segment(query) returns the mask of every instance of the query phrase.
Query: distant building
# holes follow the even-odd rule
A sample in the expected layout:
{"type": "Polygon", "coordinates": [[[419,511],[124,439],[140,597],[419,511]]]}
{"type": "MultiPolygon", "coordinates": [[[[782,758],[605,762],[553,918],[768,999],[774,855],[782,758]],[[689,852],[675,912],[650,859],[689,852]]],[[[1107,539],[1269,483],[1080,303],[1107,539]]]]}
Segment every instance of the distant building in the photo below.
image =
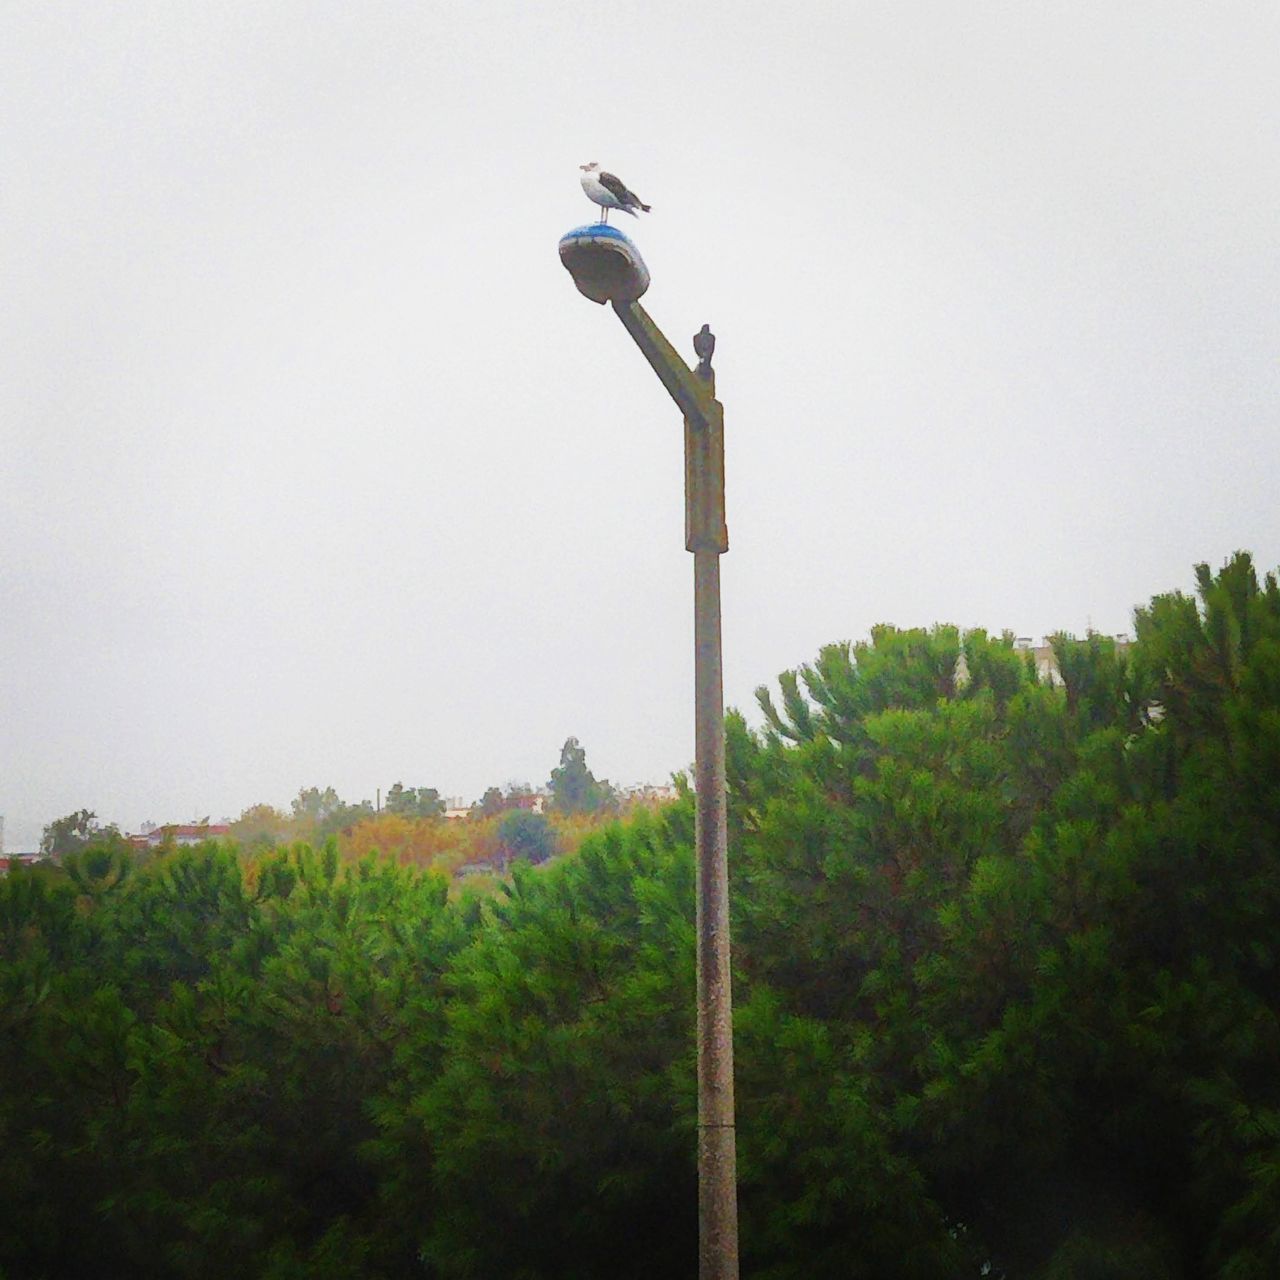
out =
{"type": "Polygon", "coordinates": [[[155,848],[167,844],[183,847],[194,846],[205,841],[227,838],[230,833],[230,824],[169,824],[158,826],[144,823],[144,832],[128,837],[130,845],[137,849],[155,848]]]}
{"type": "Polygon", "coordinates": [[[1037,676],[1041,683],[1060,688],[1064,684],[1051,643],[1046,638],[1037,646],[1030,637],[1016,637],[1013,647],[1015,652],[1024,655],[1030,655],[1033,659],[1037,676]]]}
{"type": "MultiPolygon", "coordinates": [[[[1062,687],[1064,683],[1052,645],[1048,638],[1043,638],[1039,644],[1035,643],[1032,637],[1016,637],[1013,642],[1013,652],[1028,656],[1033,660],[1039,682],[1055,687],[1062,687]]],[[[962,650],[955,667],[955,684],[961,688],[968,684],[971,677],[965,656],[962,650]]],[[[1120,653],[1126,651],[1133,642],[1127,635],[1121,633],[1106,638],[1111,639],[1120,653]]],[[[1090,632],[1088,638],[1097,633],[1090,632]]]]}
{"type": "MultiPolygon", "coordinates": [[[[515,809],[519,809],[541,814],[545,812],[550,800],[550,794],[543,790],[537,791],[511,789],[502,795],[500,806],[495,812],[503,812],[515,809]]],[[[452,821],[464,820],[475,816],[478,812],[479,801],[467,805],[461,797],[450,797],[445,800],[446,806],[442,816],[447,820],[452,821]]]]}
{"type": "Polygon", "coordinates": [[[520,809],[542,814],[545,810],[546,804],[549,797],[544,793],[520,792],[507,796],[504,804],[508,808],[520,809]]]}
{"type": "Polygon", "coordinates": [[[669,802],[677,799],[679,794],[675,786],[670,784],[660,784],[644,783],[619,787],[616,793],[619,800],[624,806],[635,805],[655,805],[669,802]]]}
{"type": "MultiPolygon", "coordinates": [[[[634,806],[648,806],[669,802],[679,797],[674,785],[645,783],[615,788],[617,802],[625,809],[634,806]]],[[[522,790],[511,789],[502,795],[501,812],[517,809],[539,814],[547,813],[551,806],[552,797],[548,789],[522,790]]],[[[443,817],[449,821],[459,821],[472,817],[477,811],[478,801],[470,806],[460,797],[447,797],[443,817]]]]}
{"type": "Polygon", "coordinates": [[[7,875],[11,869],[28,868],[46,860],[40,852],[17,852],[6,855],[0,855],[0,876],[7,875]]]}

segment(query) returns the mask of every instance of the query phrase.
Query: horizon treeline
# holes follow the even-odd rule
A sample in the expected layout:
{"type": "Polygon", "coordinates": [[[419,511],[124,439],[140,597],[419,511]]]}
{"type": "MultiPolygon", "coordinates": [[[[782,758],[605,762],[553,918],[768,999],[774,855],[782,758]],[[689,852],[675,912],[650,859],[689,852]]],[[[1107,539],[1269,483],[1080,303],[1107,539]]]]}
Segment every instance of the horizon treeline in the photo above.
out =
{"type": "MultiPolygon", "coordinates": [[[[388,788],[380,808],[367,800],[349,804],[333,787],[302,787],[286,812],[264,801],[248,806],[228,827],[228,835],[244,853],[254,854],[300,842],[319,847],[334,839],[345,860],[374,851],[407,865],[439,870],[452,877],[463,873],[501,871],[516,857],[537,861],[576,848],[586,834],[616,819],[661,803],[657,787],[622,793],[606,779],[597,779],[586,763],[586,753],[576,737],[567,738],[543,793],[524,782],[490,787],[469,808],[464,821],[444,821],[447,806],[435,787],[406,787],[398,781],[388,788]]],[[[84,808],[45,825],[40,854],[56,861],[86,849],[129,849],[132,838],[123,835],[116,824],[100,824],[97,813],[84,808]]],[[[153,847],[162,853],[171,851],[177,842],[170,837],[153,847]]],[[[150,846],[134,855],[145,861],[155,853],[150,846]]],[[[173,825],[209,826],[207,817],[201,823],[173,825]]]]}
{"type": "MultiPolygon", "coordinates": [[[[1280,588],[1241,552],[1216,573],[1197,567],[1198,599],[1173,592],[1136,611],[1136,641],[1054,639],[1063,685],[1044,683],[1006,636],[877,627],[866,642],[835,644],[758,695],[763,727],[727,716],[742,1273],[755,1279],[1264,1280],[1280,1270],[1280,588]]],[[[586,836],[576,853],[539,867],[522,860],[492,893],[450,892],[446,876],[381,855],[344,856],[336,841],[253,852],[216,845],[174,851],[141,866],[108,845],[0,881],[0,1275],[363,1280],[625,1280],[696,1275],[693,806],[688,797],[586,836]]]]}

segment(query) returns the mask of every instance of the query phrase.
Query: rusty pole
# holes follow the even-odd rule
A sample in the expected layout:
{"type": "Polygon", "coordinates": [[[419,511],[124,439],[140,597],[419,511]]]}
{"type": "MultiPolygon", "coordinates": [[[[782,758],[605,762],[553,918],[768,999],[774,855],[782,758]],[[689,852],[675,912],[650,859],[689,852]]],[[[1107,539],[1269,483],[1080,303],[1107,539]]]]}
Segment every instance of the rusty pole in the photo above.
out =
{"type": "MultiPolygon", "coordinates": [[[[727,835],[719,555],[728,548],[724,516],[723,431],[718,421],[705,427],[686,426],[687,508],[694,508],[696,536],[688,545],[694,556],[695,598],[695,739],[697,884],[699,1096],[700,1280],[736,1280],[739,1275],[736,1188],[736,1149],[727,856],[727,835]]],[[[714,375],[707,363],[705,376],[714,395],[714,375]]]]}
{"type": "Polygon", "coordinates": [[[694,557],[696,860],[697,864],[697,961],[699,1280],[739,1280],[727,842],[719,556],[729,549],[725,519],[723,410],[715,395],[715,377],[710,363],[715,341],[706,326],[693,341],[701,363],[691,372],[638,303],[612,303],[615,311],[683,412],[685,423],[686,545],[694,557]]]}

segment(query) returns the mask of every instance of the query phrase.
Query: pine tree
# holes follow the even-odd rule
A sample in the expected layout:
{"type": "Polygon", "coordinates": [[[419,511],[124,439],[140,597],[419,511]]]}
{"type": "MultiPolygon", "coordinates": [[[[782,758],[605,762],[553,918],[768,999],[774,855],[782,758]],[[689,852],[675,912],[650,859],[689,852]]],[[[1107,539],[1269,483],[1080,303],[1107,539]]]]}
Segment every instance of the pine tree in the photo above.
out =
{"type": "Polygon", "coordinates": [[[613,806],[615,799],[613,790],[607,780],[598,781],[586,766],[585,751],[574,736],[565,741],[561,751],[559,766],[552,771],[549,786],[552,797],[552,807],[562,813],[594,813],[613,806]]]}

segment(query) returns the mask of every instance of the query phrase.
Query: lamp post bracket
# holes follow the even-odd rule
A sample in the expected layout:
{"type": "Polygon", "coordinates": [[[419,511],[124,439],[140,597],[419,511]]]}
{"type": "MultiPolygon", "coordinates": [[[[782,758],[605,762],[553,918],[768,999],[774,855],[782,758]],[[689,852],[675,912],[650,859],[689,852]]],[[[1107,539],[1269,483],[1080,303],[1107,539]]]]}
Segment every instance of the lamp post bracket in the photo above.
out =
{"type": "Polygon", "coordinates": [[[635,301],[625,303],[614,300],[613,309],[685,417],[700,429],[722,421],[722,407],[715,398],[708,362],[705,377],[695,375],[641,305],[635,301]]]}

